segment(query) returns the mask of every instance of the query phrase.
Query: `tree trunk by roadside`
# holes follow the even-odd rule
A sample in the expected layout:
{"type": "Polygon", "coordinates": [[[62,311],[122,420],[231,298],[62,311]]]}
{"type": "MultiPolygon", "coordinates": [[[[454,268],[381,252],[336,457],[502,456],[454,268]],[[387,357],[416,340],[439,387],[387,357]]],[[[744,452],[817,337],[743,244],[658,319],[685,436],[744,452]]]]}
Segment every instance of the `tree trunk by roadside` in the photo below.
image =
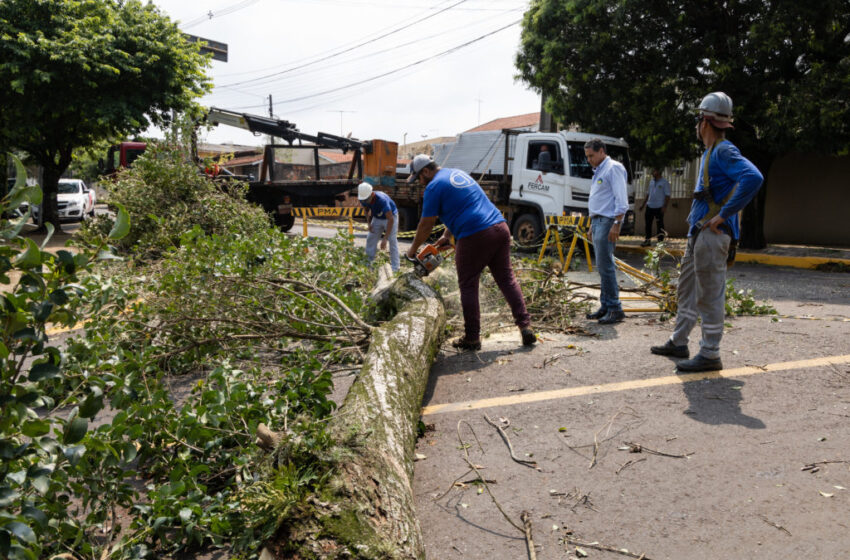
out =
{"type": "Polygon", "coordinates": [[[744,156],[748,158],[759,170],[765,179],[761,188],[754,198],[746,205],[742,212],[741,228],[739,242],[740,248],[747,249],[760,250],[767,246],[764,230],[765,211],[768,185],[768,174],[775,156],[763,148],[757,139],[756,131],[750,127],[744,125],[745,135],[741,140],[739,148],[744,156]]]}
{"type": "Polygon", "coordinates": [[[385,304],[398,311],[392,319],[373,331],[373,338],[360,374],[330,425],[332,432],[341,440],[351,440],[352,431],[356,433],[353,455],[341,465],[331,486],[338,489],[332,497],[313,500],[317,511],[313,518],[287,530],[275,544],[268,547],[274,558],[337,558],[424,559],[424,549],[419,525],[415,513],[412,485],[414,451],[421,406],[430,370],[445,324],[445,312],[441,301],[433,290],[411,273],[398,278],[391,286],[385,304]]]}

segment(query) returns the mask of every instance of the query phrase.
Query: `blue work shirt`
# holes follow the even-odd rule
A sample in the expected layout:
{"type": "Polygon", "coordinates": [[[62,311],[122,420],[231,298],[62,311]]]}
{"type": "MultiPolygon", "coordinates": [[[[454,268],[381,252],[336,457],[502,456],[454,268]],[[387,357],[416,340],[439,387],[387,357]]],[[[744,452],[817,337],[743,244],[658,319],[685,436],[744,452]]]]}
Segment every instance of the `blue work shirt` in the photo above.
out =
{"type": "Polygon", "coordinates": [[[438,217],[456,239],[461,239],[504,221],[502,214],[488,198],[478,183],[463,171],[458,169],[445,168],[439,170],[426,187],[424,194],[422,217],[438,217]]]}
{"type": "Polygon", "coordinates": [[[654,209],[658,209],[663,208],[666,198],[671,196],[671,187],[668,181],[661,176],[658,180],[653,178],[650,182],[647,193],[647,207],[654,209]]]}
{"type": "Polygon", "coordinates": [[[594,171],[588,202],[588,212],[591,217],[600,216],[611,218],[625,214],[628,209],[627,180],[627,173],[625,167],[620,163],[614,160],[610,156],[606,157],[594,171]]]}
{"type": "MultiPolygon", "coordinates": [[[[740,234],[738,213],[757,193],[763,182],[763,176],[753,163],[742,156],[737,147],[727,140],[723,140],[712,150],[708,168],[711,192],[716,202],[720,203],[734,187],[735,192],[721,209],[719,215],[723,217],[730,230],[733,239],[738,239],[740,234]]],[[[688,237],[692,236],[695,230],[695,225],[705,217],[709,210],[708,202],[694,198],[688,219],[689,229],[688,237]]],[[[695,192],[705,191],[703,183],[703,169],[708,151],[702,154],[695,192]]]]}
{"type": "Polygon", "coordinates": [[[389,216],[397,212],[397,207],[393,200],[385,193],[378,191],[374,191],[374,198],[372,202],[361,201],[361,204],[365,207],[369,209],[373,218],[382,219],[388,219],[389,216]]]}

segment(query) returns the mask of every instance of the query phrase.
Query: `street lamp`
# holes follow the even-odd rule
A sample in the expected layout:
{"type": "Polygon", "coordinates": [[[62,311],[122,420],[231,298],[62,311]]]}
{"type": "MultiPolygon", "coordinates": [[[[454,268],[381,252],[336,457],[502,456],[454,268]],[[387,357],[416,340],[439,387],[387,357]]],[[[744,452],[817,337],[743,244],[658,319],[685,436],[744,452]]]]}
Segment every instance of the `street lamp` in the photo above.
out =
{"type": "Polygon", "coordinates": [[[403,145],[402,149],[405,154],[406,154],[406,137],[408,133],[404,131],[403,136],[403,145]]]}

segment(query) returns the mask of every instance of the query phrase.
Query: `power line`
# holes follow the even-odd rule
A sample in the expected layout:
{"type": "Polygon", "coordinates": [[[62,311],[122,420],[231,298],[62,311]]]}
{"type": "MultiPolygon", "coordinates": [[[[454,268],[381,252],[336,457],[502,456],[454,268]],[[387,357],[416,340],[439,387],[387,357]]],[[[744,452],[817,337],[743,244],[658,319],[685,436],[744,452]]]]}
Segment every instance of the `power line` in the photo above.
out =
{"type": "MultiPolygon", "coordinates": [[[[452,53],[482,40],[486,38],[520,23],[523,20],[517,20],[509,24],[471,40],[446,50],[431,56],[381,74],[367,78],[348,84],[312,94],[284,100],[277,103],[290,103],[324,95],[367,83],[379,79],[395,74],[404,70],[452,53]]],[[[239,107],[236,109],[252,109],[258,107],[256,104],[251,106],[239,107]]],[[[265,105],[258,105],[262,107],[265,105]]]]}
{"type": "Polygon", "coordinates": [[[236,12],[258,2],[260,0],[245,0],[221,9],[214,12],[211,10],[204,15],[184,23],[180,26],[183,30],[188,29],[216,17],[222,17],[236,12]]]}
{"type": "Polygon", "coordinates": [[[403,26],[370,40],[363,42],[339,52],[288,69],[256,78],[230,84],[225,84],[218,87],[225,88],[242,85],[255,82],[269,78],[282,75],[341,55],[371,43],[400,32],[417,24],[432,18],[461,4],[468,0],[460,0],[460,1],[423,18],[403,26]]]}
{"type": "MultiPolygon", "coordinates": [[[[314,67],[303,71],[295,78],[305,78],[307,74],[311,74],[317,72],[323,72],[335,67],[342,65],[349,65],[354,62],[377,56],[382,56],[397,50],[443,36],[454,32],[460,29],[469,30],[470,24],[463,24],[453,28],[443,30],[437,33],[422,37],[384,49],[371,52],[356,57],[329,63],[318,67],[314,67]]],[[[270,84],[283,79],[282,77],[276,77],[266,81],[258,82],[251,85],[254,87],[266,87],[270,84]]],[[[500,13],[495,16],[487,17],[475,22],[475,24],[479,24],[484,23],[489,20],[495,19],[504,14],[500,13]]],[[[298,87],[299,81],[290,76],[286,85],[298,87]]],[[[299,83],[313,82],[316,78],[306,78],[299,83]]],[[[231,91],[246,91],[231,87],[221,93],[231,91]]],[[[518,11],[520,9],[513,9],[502,13],[509,13],[518,11]]],[[[388,60],[387,66],[391,64],[388,60]]]]}
{"type": "MultiPolygon", "coordinates": [[[[411,17],[405,18],[394,23],[388,26],[371,33],[368,37],[372,37],[391,29],[398,25],[411,21],[418,21],[419,16],[426,14],[429,10],[437,9],[442,5],[452,1],[453,0],[442,0],[442,1],[411,17]]],[[[298,60],[281,64],[277,64],[270,66],[247,71],[219,74],[219,77],[226,77],[237,76],[256,73],[284,67],[289,64],[295,64],[300,63],[298,60]]],[[[333,48],[322,51],[314,55],[316,58],[323,55],[335,52],[339,49],[352,45],[357,41],[350,41],[333,48]]]]}

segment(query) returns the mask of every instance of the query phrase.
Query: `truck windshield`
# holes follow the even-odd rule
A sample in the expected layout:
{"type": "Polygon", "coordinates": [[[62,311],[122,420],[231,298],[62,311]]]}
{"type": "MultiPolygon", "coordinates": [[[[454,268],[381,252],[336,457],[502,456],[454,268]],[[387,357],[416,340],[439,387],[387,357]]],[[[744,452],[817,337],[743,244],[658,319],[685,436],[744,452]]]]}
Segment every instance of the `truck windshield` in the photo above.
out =
{"type": "Polygon", "coordinates": [[[127,167],[130,167],[136,159],[144,153],[145,148],[137,149],[139,148],[128,148],[126,151],[126,163],[127,167]]]}
{"type": "Polygon", "coordinates": [[[59,182],[57,190],[58,194],[77,194],[81,192],[80,184],[76,182],[59,182]]]}
{"type": "MultiPolygon", "coordinates": [[[[587,179],[591,179],[593,175],[593,170],[587,161],[584,151],[584,142],[568,142],[570,176],[587,179]]],[[[623,164],[627,171],[629,183],[633,180],[633,175],[628,153],[628,148],[614,145],[606,144],[606,152],[613,159],[623,164]]]]}

